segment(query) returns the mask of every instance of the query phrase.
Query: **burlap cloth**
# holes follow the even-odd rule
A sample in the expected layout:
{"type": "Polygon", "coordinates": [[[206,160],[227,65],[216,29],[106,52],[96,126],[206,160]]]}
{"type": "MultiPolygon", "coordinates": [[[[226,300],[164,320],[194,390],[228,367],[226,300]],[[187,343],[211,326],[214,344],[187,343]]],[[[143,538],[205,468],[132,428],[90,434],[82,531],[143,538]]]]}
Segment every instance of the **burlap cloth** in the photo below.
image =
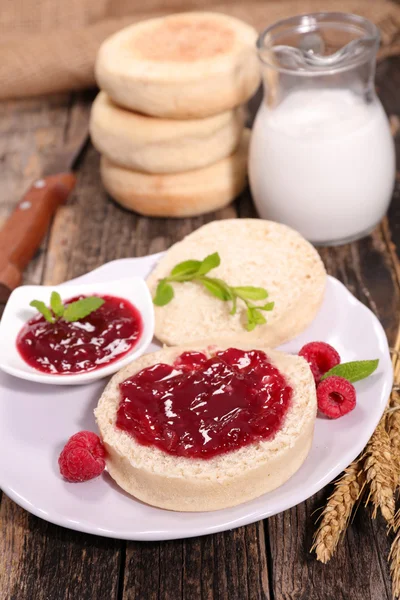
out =
{"type": "Polygon", "coordinates": [[[382,40],[380,57],[400,53],[400,4],[382,0],[274,0],[233,0],[221,3],[210,0],[0,0],[0,99],[86,88],[94,85],[94,63],[97,51],[102,41],[113,32],[129,24],[145,18],[186,10],[213,10],[237,16],[260,30],[275,20],[310,11],[323,10],[353,12],[364,16],[375,22],[381,30],[382,40]]]}

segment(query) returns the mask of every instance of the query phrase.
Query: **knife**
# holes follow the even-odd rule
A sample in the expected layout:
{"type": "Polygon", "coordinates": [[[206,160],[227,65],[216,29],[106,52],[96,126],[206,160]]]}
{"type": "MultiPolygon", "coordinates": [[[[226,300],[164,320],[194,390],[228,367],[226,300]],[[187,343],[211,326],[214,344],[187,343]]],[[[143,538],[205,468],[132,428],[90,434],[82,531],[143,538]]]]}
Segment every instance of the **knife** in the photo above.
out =
{"type": "Polygon", "coordinates": [[[21,283],[23,271],[39,247],[54,214],[59,206],[65,203],[76,182],[76,178],[72,171],[75,167],[88,141],[88,128],[82,128],[77,141],[76,135],[72,140],[66,142],[61,151],[54,153],[43,169],[43,176],[34,182],[17,205],[8,219],[0,230],[0,305],[6,303],[11,292],[21,283]]]}

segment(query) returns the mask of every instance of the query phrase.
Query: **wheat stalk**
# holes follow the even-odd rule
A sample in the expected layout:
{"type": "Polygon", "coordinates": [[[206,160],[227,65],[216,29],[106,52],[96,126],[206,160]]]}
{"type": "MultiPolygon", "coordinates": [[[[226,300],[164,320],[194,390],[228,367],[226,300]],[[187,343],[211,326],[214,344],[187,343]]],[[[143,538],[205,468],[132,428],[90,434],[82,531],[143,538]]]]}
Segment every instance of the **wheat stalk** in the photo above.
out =
{"type": "MultiPolygon", "coordinates": [[[[312,549],[316,551],[318,561],[327,563],[333,555],[340,539],[341,534],[346,530],[354,505],[360,500],[364,491],[368,487],[369,491],[366,503],[372,502],[373,506],[372,518],[375,518],[379,509],[386,520],[391,526],[387,531],[394,530],[395,534],[389,554],[393,599],[400,599],[400,508],[395,514],[395,493],[400,483],[400,326],[399,326],[395,345],[392,351],[392,359],[394,375],[394,382],[387,408],[365,449],[364,453],[350,465],[335,485],[334,492],[329,498],[322,515],[322,520],[315,534],[312,549]]],[[[395,136],[399,130],[399,120],[392,121],[392,132],[395,136]]]]}
{"type": "MultiPolygon", "coordinates": [[[[395,508],[395,490],[397,479],[396,465],[392,452],[392,445],[398,442],[400,447],[400,411],[391,404],[394,410],[387,415],[386,411],[367,445],[362,456],[353,461],[336,483],[332,494],[329,498],[323,511],[321,521],[314,537],[314,541],[311,550],[316,552],[317,558],[320,562],[327,563],[333,555],[342,536],[348,525],[354,506],[361,497],[365,485],[369,487],[369,491],[366,503],[372,502],[374,508],[372,515],[375,519],[379,508],[388,523],[393,524],[395,508]],[[393,441],[386,430],[386,418],[391,419],[396,424],[392,429],[393,441]],[[394,433],[399,433],[398,440],[394,433]]],[[[397,343],[400,345],[400,329],[397,343]]],[[[399,541],[399,559],[400,557],[400,539],[399,541]]]]}
{"type": "Polygon", "coordinates": [[[391,409],[387,418],[387,425],[392,448],[392,452],[395,469],[395,490],[398,486],[400,481],[400,411],[398,410],[400,407],[400,396],[398,388],[398,384],[400,380],[400,327],[399,329],[395,345],[393,349],[392,362],[394,374],[394,386],[391,394],[390,405],[391,409]]]}
{"type": "Polygon", "coordinates": [[[366,482],[369,487],[369,493],[365,504],[372,502],[373,506],[372,518],[376,518],[379,508],[383,516],[389,524],[393,523],[395,508],[395,499],[394,495],[395,483],[395,466],[392,454],[390,438],[385,426],[386,418],[386,414],[384,414],[379,423],[366,447],[364,455],[365,460],[364,467],[366,482]]]}
{"type": "MultiPolygon", "coordinates": [[[[392,360],[394,375],[394,384],[391,395],[389,413],[387,419],[387,423],[395,469],[395,489],[399,486],[400,472],[400,398],[398,387],[400,379],[400,326],[393,352],[392,360]]],[[[392,579],[392,591],[393,599],[400,598],[400,509],[395,514],[393,525],[393,529],[396,535],[392,543],[389,555],[391,579],[392,579]]]]}
{"type": "Polygon", "coordinates": [[[323,563],[327,563],[333,555],[339,542],[340,538],[345,531],[349,522],[352,511],[363,490],[363,469],[359,457],[348,466],[345,470],[343,474],[334,484],[334,490],[328,500],[321,517],[321,521],[314,537],[313,545],[311,550],[316,552],[317,560],[323,563]]]}
{"type": "Polygon", "coordinates": [[[395,410],[390,410],[390,411],[387,417],[387,422],[390,441],[395,471],[395,489],[398,487],[400,479],[400,409],[400,394],[396,391],[392,391],[391,398],[390,407],[395,410]]]}
{"type": "MultiPolygon", "coordinates": [[[[395,508],[395,492],[398,485],[400,469],[400,411],[397,410],[399,399],[397,390],[393,388],[389,403],[389,411],[385,412],[366,447],[364,468],[366,476],[366,481],[369,486],[369,493],[366,504],[371,501],[374,507],[372,517],[375,518],[379,509],[389,525],[393,523],[395,508]]],[[[392,361],[394,372],[395,384],[400,374],[400,361],[399,357],[400,343],[400,328],[399,328],[393,353],[392,361]]]]}

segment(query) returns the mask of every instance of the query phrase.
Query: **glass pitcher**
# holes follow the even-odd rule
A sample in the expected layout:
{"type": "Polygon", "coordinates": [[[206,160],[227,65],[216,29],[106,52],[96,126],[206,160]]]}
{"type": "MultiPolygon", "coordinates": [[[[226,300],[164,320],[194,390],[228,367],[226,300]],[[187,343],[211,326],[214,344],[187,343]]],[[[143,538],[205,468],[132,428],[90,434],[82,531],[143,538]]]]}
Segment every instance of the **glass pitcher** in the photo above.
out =
{"type": "Polygon", "coordinates": [[[330,245],[345,243],[367,235],[383,217],[389,205],[395,178],[395,151],[388,120],[374,89],[375,62],[379,39],[378,29],[366,19],[346,13],[316,13],[283,20],[271,26],[260,35],[257,45],[262,68],[264,96],[253,127],[249,157],[249,178],[254,201],[261,217],[289,225],[315,244],[330,245]]]}

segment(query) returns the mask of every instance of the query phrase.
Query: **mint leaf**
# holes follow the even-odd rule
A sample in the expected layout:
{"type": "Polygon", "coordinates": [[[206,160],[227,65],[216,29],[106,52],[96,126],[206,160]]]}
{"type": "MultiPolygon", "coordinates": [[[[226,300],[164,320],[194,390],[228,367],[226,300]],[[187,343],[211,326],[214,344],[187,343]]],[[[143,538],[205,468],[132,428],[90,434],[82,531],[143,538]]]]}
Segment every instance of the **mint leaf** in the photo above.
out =
{"type": "Polygon", "coordinates": [[[197,260],[188,260],[182,262],[178,264],[173,268],[171,272],[171,276],[188,276],[197,274],[199,268],[202,263],[197,260]]]}
{"type": "Polygon", "coordinates": [[[46,305],[43,301],[34,300],[30,302],[30,306],[37,309],[42,315],[49,323],[54,323],[54,318],[51,311],[46,305]]]}
{"type": "Polygon", "coordinates": [[[259,287],[247,286],[242,287],[234,287],[233,290],[239,297],[243,299],[256,300],[262,300],[268,298],[268,292],[263,288],[259,287]]]}
{"type": "Polygon", "coordinates": [[[158,306],[163,306],[167,304],[171,301],[174,296],[174,292],[172,286],[163,278],[158,284],[156,291],[155,297],[153,299],[153,303],[158,306]]]}
{"type": "Polygon", "coordinates": [[[252,331],[256,327],[256,323],[253,317],[253,312],[251,307],[249,307],[246,312],[247,320],[246,328],[248,331],[252,331]]]}
{"type": "Polygon", "coordinates": [[[274,302],[270,302],[266,304],[261,306],[257,306],[257,307],[259,310],[268,311],[272,311],[274,307],[275,303],[274,302]]]}
{"type": "Polygon", "coordinates": [[[229,314],[232,315],[236,314],[237,308],[237,297],[235,294],[232,299],[232,306],[231,310],[229,314]]]}
{"type": "Polygon", "coordinates": [[[37,300],[33,300],[30,305],[39,311],[49,323],[54,323],[56,319],[55,317],[59,318],[63,317],[65,321],[71,322],[79,320],[87,316],[104,304],[104,300],[96,296],[83,298],[64,307],[59,293],[53,290],[50,301],[51,309],[47,307],[45,303],[37,300]]]}
{"type": "Polygon", "coordinates": [[[199,278],[198,281],[201,282],[204,287],[212,294],[221,300],[226,301],[230,299],[230,294],[225,287],[226,286],[216,279],[206,278],[199,278]]]}
{"type": "Polygon", "coordinates": [[[261,325],[266,323],[266,320],[264,316],[259,312],[258,307],[253,306],[249,306],[247,310],[247,322],[248,320],[246,327],[248,331],[252,331],[257,325],[261,325]]]}
{"type": "Polygon", "coordinates": [[[51,309],[56,316],[59,317],[63,317],[64,311],[64,307],[59,293],[55,291],[53,291],[51,295],[50,302],[51,309]]]}
{"type": "Polygon", "coordinates": [[[63,317],[65,321],[72,322],[77,321],[84,318],[99,308],[103,305],[105,301],[103,299],[96,296],[92,296],[90,297],[86,297],[71,303],[66,306],[64,312],[63,317]]]}
{"type": "Polygon", "coordinates": [[[379,358],[374,360],[370,360],[354,361],[340,364],[335,366],[322,376],[321,381],[332,375],[334,375],[342,377],[353,383],[368,377],[377,369],[379,362],[379,358]]]}
{"type": "Polygon", "coordinates": [[[213,278],[205,277],[207,280],[215,282],[221,286],[225,291],[227,301],[228,300],[233,300],[235,296],[233,292],[232,293],[232,288],[222,280],[218,278],[213,278]]]}
{"type": "Polygon", "coordinates": [[[251,307],[247,310],[250,310],[252,314],[252,322],[253,320],[256,325],[266,324],[266,320],[264,316],[259,312],[258,307],[251,307]]]}
{"type": "Polygon", "coordinates": [[[220,257],[218,253],[216,252],[212,254],[207,256],[201,263],[201,264],[198,269],[197,274],[200,275],[205,275],[211,270],[219,266],[221,261],[220,262],[220,257]]]}

